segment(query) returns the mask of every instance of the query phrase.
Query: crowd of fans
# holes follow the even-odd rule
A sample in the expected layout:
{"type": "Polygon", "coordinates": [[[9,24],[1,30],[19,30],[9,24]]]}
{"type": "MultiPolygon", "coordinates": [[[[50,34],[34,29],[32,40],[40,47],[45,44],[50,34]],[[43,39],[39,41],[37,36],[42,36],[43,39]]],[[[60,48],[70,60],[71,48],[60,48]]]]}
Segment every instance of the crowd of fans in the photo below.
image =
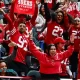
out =
{"type": "MultiPolygon", "coordinates": [[[[14,13],[14,10],[15,0],[0,0],[0,60],[1,58],[0,65],[0,75],[2,76],[6,75],[5,73],[5,69],[12,69],[16,72],[18,76],[29,76],[39,78],[44,80],[45,79],[51,79],[60,80],[60,78],[69,78],[75,80],[78,78],[80,78],[80,12],[79,8],[78,3],[72,0],[36,0],[35,9],[34,15],[32,16],[28,14],[22,14],[14,13]],[[36,73],[40,75],[35,76],[36,73]],[[8,67],[4,67],[3,64],[6,66],[8,67]],[[50,4],[52,1],[52,5],[50,4]],[[2,68],[2,72],[1,74],[1,70],[2,68]],[[49,1],[49,3],[46,2],[49,1]]],[[[9,74],[8,74],[9,76],[11,75],[9,74]]]]}

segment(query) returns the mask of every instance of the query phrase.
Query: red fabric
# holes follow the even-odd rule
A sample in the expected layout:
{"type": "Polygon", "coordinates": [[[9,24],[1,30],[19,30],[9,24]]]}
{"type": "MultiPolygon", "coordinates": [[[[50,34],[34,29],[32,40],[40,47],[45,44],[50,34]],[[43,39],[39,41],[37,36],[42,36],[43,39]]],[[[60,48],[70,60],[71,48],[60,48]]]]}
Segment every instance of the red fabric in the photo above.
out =
{"type": "MultiPolygon", "coordinates": [[[[25,64],[25,56],[27,55],[27,51],[28,41],[28,36],[27,38],[25,32],[24,34],[20,34],[19,30],[18,32],[16,26],[13,25],[15,25],[13,21],[12,23],[12,21],[6,13],[5,15],[6,18],[9,22],[9,27],[8,25],[10,32],[10,38],[12,39],[9,39],[18,45],[18,49],[15,59],[15,61],[17,61],[25,64]]],[[[14,51],[13,50],[13,48],[9,48],[11,49],[10,52],[14,51]]]]}
{"type": "MultiPolygon", "coordinates": [[[[17,20],[19,19],[15,20],[14,17],[14,9],[15,3],[12,3],[10,11],[10,16],[13,22],[14,21],[16,22],[14,23],[16,27],[17,25],[18,27],[19,21],[23,21],[21,20],[17,20]]],[[[39,7],[35,6],[35,10],[34,14],[31,19],[30,22],[34,27],[35,24],[35,20],[37,16],[38,12],[38,8],[39,7]]],[[[16,16],[17,18],[19,17],[17,16],[16,16]]],[[[18,13],[18,15],[19,15],[19,14],[18,13]]]]}
{"type": "Polygon", "coordinates": [[[15,61],[17,61],[25,64],[25,56],[27,55],[27,51],[28,41],[28,37],[27,39],[25,34],[20,34],[20,32],[16,30],[15,29],[14,27],[11,32],[12,37],[11,35],[11,41],[12,41],[18,45],[18,49],[15,59],[15,61]],[[13,31],[14,31],[14,32],[13,33],[13,31]]]}
{"type": "Polygon", "coordinates": [[[69,28],[68,23],[69,25],[69,20],[67,15],[65,15],[64,18],[64,23],[62,25],[57,23],[56,21],[51,22],[47,23],[47,33],[45,39],[45,41],[43,41],[47,44],[51,44],[55,42],[53,41],[58,37],[62,37],[64,35],[62,35],[64,31],[68,29],[69,28]],[[67,24],[67,25],[66,26],[66,24],[67,24]]]}
{"type": "Polygon", "coordinates": [[[0,24],[0,29],[2,32],[0,34],[0,43],[2,43],[5,35],[5,31],[4,26],[0,24]]]}
{"type": "Polygon", "coordinates": [[[18,45],[18,49],[15,59],[15,61],[17,61],[25,64],[25,57],[27,54],[28,39],[27,40],[26,35],[23,35],[21,34],[17,31],[11,38],[11,40],[17,44],[18,45]]]}
{"type": "Polygon", "coordinates": [[[33,42],[30,40],[29,45],[30,47],[29,48],[33,55],[39,60],[40,66],[40,72],[46,74],[55,74],[63,72],[62,71],[61,65],[61,61],[68,57],[72,54],[73,50],[74,50],[72,46],[70,46],[68,50],[64,52],[62,53],[64,54],[60,54],[56,53],[57,54],[53,57],[49,56],[48,55],[44,53],[39,51],[35,46],[33,42]]]}
{"type": "Polygon", "coordinates": [[[59,23],[54,22],[52,22],[47,25],[48,26],[47,29],[47,33],[45,39],[45,43],[48,44],[54,43],[54,39],[60,36],[62,36],[64,28],[61,28],[63,27],[58,24],[59,23]]]}
{"type": "Polygon", "coordinates": [[[54,44],[61,43],[65,43],[65,40],[63,38],[59,37],[54,40],[54,44]]]}
{"type": "Polygon", "coordinates": [[[24,14],[28,14],[33,15],[34,14],[35,6],[35,0],[15,0],[14,12],[17,13],[24,14]]]}
{"type": "Polygon", "coordinates": [[[56,2],[56,0],[46,0],[48,7],[49,8],[51,9],[54,5],[54,2],[56,2]]]}
{"type": "MultiPolygon", "coordinates": [[[[58,74],[61,76],[68,76],[68,73],[66,69],[66,66],[69,65],[69,61],[67,57],[66,59],[65,59],[62,61],[61,62],[62,73],[58,74]]],[[[64,51],[57,50],[58,55],[59,54],[63,52],[64,51]]]]}
{"type": "Polygon", "coordinates": [[[75,51],[79,51],[80,49],[80,28],[76,28],[75,26],[72,26],[69,32],[69,34],[70,36],[73,32],[75,37],[74,42],[74,49],[75,51]]]}
{"type": "Polygon", "coordinates": [[[4,3],[1,1],[0,6],[0,8],[5,7],[4,3]]]}

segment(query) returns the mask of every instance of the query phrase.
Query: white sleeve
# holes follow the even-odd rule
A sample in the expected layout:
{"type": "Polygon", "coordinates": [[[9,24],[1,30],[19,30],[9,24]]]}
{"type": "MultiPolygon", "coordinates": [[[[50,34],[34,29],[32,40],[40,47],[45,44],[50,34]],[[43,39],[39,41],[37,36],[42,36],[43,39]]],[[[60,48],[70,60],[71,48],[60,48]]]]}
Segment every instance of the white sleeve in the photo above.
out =
{"type": "Polygon", "coordinates": [[[72,73],[70,69],[69,65],[66,65],[66,69],[70,77],[71,75],[72,77],[72,73]]]}

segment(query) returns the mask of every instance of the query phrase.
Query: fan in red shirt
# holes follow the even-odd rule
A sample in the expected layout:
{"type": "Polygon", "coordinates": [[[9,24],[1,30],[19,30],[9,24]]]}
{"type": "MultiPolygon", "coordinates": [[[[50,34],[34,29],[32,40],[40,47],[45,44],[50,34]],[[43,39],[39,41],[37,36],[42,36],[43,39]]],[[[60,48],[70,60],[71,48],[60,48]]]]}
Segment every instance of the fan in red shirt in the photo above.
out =
{"type": "MultiPolygon", "coordinates": [[[[69,63],[69,59],[68,58],[64,59],[62,62],[61,60],[62,73],[60,73],[60,77],[63,78],[72,78],[72,73],[70,69],[69,63]]],[[[54,40],[54,45],[55,43],[57,53],[62,54],[60,53],[65,51],[65,44],[66,42],[63,38],[59,37],[54,40]]]]}
{"type": "Polygon", "coordinates": [[[36,25],[35,24],[35,20],[37,16],[38,10],[38,8],[36,4],[35,5],[35,9],[34,16],[33,14],[31,18],[31,16],[26,14],[27,15],[23,14],[14,13],[15,0],[13,0],[11,6],[10,13],[10,17],[13,22],[14,22],[14,27],[15,25],[17,29],[19,23],[23,21],[25,22],[27,27],[26,28],[26,33],[29,38],[28,32],[31,30],[32,26],[36,25]],[[16,14],[16,15],[15,16],[15,14],[16,14]]]}
{"type": "Polygon", "coordinates": [[[54,43],[54,39],[58,37],[63,37],[63,33],[67,30],[67,26],[69,22],[68,19],[68,17],[66,11],[60,11],[56,13],[55,18],[53,21],[52,18],[50,14],[49,10],[46,3],[44,3],[45,11],[45,16],[47,23],[47,32],[44,42],[45,42],[45,46],[46,45],[53,43],[54,43]]]}
{"type": "MultiPolygon", "coordinates": [[[[40,69],[41,79],[45,79],[43,80],[47,79],[51,79],[60,80],[59,74],[62,72],[61,63],[61,61],[65,59],[66,58],[67,58],[71,55],[73,51],[73,47],[71,46],[68,47],[68,50],[65,51],[59,54],[56,52],[56,48],[54,44],[52,44],[48,45],[46,55],[44,52],[40,52],[36,47],[32,40],[32,35],[30,35],[30,38],[29,49],[34,56],[37,57],[38,61],[39,60],[40,65],[40,69]]],[[[73,41],[74,40],[71,40],[71,44],[73,41]]]]}
{"type": "Polygon", "coordinates": [[[13,69],[17,72],[19,76],[22,76],[21,72],[24,72],[24,75],[26,75],[28,71],[29,70],[27,65],[26,64],[26,57],[28,53],[28,42],[29,44],[28,38],[25,33],[26,31],[26,23],[24,21],[20,22],[17,28],[16,27],[14,24],[14,23],[10,18],[7,14],[6,16],[6,14],[1,8],[2,13],[3,11],[4,16],[9,22],[9,27],[8,25],[10,32],[10,39],[11,43],[10,42],[9,46],[13,46],[11,47],[13,52],[13,47],[14,45],[11,44],[15,44],[19,47],[18,48],[17,53],[15,58],[8,66],[8,67],[13,69]]]}
{"type": "Polygon", "coordinates": [[[75,78],[76,78],[77,67],[78,63],[78,55],[80,48],[80,18],[78,17],[76,17],[75,20],[75,24],[74,25],[70,25],[69,35],[72,36],[70,35],[74,35],[74,50],[73,54],[70,58],[71,69],[73,73],[74,74],[76,74],[72,76],[75,78]]]}

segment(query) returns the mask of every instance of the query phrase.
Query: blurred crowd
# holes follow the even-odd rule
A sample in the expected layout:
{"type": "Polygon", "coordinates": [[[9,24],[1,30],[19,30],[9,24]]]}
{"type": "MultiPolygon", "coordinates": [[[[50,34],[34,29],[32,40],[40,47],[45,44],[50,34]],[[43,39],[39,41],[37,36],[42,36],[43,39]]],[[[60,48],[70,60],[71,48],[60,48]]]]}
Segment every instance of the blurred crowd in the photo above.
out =
{"type": "MultiPolygon", "coordinates": [[[[60,80],[59,77],[62,78],[67,78],[75,80],[78,78],[80,78],[80,9],[77,1],[73,0],[36,0],[35,9],[34,15],[13,13],[15,12],[14,11],[15,0],[0,0],[0,70],[3,69],[4,69],[4,71],[1,73],[0,71],[0,75],[2,76],[6,75],[5,72],[5,69],[10,69],[14,70],[15,76],[29,76],[38,78],[53,78],[56,80],[60,80]],[[49,56],[55,56],[55,48],[56,50],[56,54],[58,54],[55,58],[49,56]],[[74,50],[72,50],[73,48],[74,45],[74,50]],[[50,51],[53,50],[52,52],[50,51]],[[63,56],[65,57],[60,57],[63,56]]],[[[10,74],[6,74],[9,75],[10,77],[10,74]]]]}

